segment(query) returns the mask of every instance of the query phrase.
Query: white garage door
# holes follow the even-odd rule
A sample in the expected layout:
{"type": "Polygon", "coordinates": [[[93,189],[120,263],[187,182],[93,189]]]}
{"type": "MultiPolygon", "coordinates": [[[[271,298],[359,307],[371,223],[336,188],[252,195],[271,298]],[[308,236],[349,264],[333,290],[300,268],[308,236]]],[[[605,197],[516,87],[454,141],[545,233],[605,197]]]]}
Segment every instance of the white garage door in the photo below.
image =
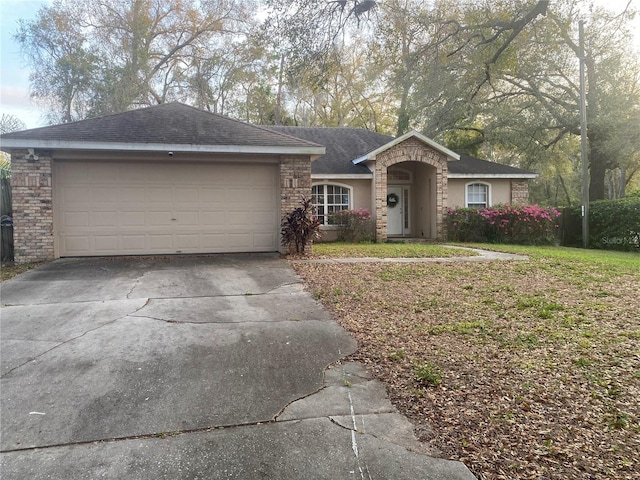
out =
{"type": "Polygon", "coordinates": [[[58,256],[125,255],[189,253],[252,252],[276,251],[278,247],[278,166],[271,164],[168,163],[57,162],[54,167],[54,226],[58,256]]]}

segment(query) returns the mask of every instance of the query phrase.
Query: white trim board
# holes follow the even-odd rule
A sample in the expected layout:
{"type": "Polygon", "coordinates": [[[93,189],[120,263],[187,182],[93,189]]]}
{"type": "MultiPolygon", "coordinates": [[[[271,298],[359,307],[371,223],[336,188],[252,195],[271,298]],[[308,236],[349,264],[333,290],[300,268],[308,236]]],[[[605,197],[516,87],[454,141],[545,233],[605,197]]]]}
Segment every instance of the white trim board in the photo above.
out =
{"type": "Polygon", "coordinates": [[[478,173],[464,174],[460,174],[448,173],[448,178],[473,179],[483,179],[487,178],[502,179],[531,179],[536,178],[540,175],[533,173],[526,173],[520,174],[516,173],[508,174],[486,174],[478,173]]]}
{"type": "Polygon", "coordinates": [[[173,152],[228,153],[253,154],[288,154],[321,155],[326,153],[325,147],[317,146],[302,147],[284,146],[252,146],[230,145],[210,145],[143,143],[96,142],[76,141],[50,140],[2,139],[1,149],[29,148],[40,149],[92,150],[113,151],[150,151],[173,152]]]}
{"type": "Polygon", "coordinates": [[[352,163],[357,164],[367,161],[375,160],[377,155],[410,138],[416,138],[431,147],[447,156],[451,160],[460,160],[460,155],[450,150],[427,137],[416,131],[411,131],[395,139],[371,152],[352,161],[352,163]]]}
{"type": "Polygon", "coordinates": [[[311,177],[312,180],[338,180],[345,179],[343,180],[358,179],[372,179],[374,174],[313,174],[312,172],[311,177]]]}

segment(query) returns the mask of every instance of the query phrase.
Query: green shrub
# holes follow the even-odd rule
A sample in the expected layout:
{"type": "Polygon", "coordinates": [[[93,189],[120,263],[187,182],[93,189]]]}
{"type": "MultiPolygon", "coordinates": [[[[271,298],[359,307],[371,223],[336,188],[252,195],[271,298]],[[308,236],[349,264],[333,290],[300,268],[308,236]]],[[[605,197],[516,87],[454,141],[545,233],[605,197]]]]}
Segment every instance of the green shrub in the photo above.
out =
{"type": "Polygon", "coordinates": [[[301,206],[295,209],[283,217],[281,223],[281,241],[282,245],[291,249],[294,244],[296,253],[305,253],[305,249],[306,245],[320,238],[320,223],[317,216],[311,199],[304,197],[301,200],[301,206]]]}
{"type": "Polygon", "coordinates": [[[629,197],[621,199],[596,201],[589,204],[589,233],[590,247],[595,248],[611,249],[627,251],[640,249],[640,197],[629,197]]]}
{"type": "Polygon", "coordinates": [[[368,210],[363,209],[357,210],[344,210],[333,213],[329,219],[329,223],[336,226],[338,230],[338,235],[337,240],[343,242],[355,243],[366,242],[371,242],[373,239],[374,225],[368,210]]]}
{"type": "Polygon", "coordinates": [[[525,244],[549,244],[556,242],[558,226],[557,220],[560,215],[558,211],[552,208],[545,208],[534,205],[500,205],[490,208],[448,210],[448,239],[453,241],[525,244]]]}
{"type": "Polygon", "coordinates": [[[488,242],[489,232],[489,225],[488,221],[478,214],[478,209],[474,208],[461,208],[457,209],[448,209],[447,224],[448,230],[448,238],[450,241],[463,242],[488,242]]]}

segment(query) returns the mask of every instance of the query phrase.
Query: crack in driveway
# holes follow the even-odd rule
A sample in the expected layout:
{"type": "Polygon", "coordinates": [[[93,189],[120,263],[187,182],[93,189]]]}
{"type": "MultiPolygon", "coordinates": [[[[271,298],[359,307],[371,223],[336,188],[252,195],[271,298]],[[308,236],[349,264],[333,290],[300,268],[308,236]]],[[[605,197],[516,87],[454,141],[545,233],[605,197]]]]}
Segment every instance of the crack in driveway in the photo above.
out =
{"type": "MultiPolygon", "coordinates": [[[[407,455],[395,440],[378,433],[402,431],[397,414],[391,413],[385,389],[361,367],[325,368],[355,351],[356,343],[303,288],[287,261],[272,262],[279,268],[265,272],[263,262],[234,273],[188,259],[174,259],[170,264],[143,266],[151,275],[140,275],[127,263],[111,273],[95,272],[100,260],[79,261],[55,266],[10,286],[6,300],[29,305],[15,308],[6,318],[11,334],[53,339],[53,343],[8,357],[15,366],[2,377],[2,467],[8,478],[72,478],[79,470],[92,478],[217,478],[251,472],[270,478],[299,478],[300,468],[323,469],[324,478],[345,478],[345,474],[367,474],[373,464],[387,478],[401,472],[394,466],[414,462],[411,470],[394,478],[419,478],[425,466],[424,458],[407,455]],[[358,437],[354,451],[353,435],[363,433],[351,428],[354,415],[358,415],[356,427],[367,424],[367,434],[358,437]],[[161,323],[198,324],[205,328],[165,326],[161,323]],[[240,322],[190,322],[212,318],[240,322]],[[107,298],[89,306],[87,298],[107,298]],[[218,327],[215,323],[240,325],[218,327]],[[33,410],[47,415],[29,415],[33,410]]],[[[240,474],[236,478],[257,478],[240,474]]]]}
{"type": "MultiPolygon", "coordinates": [[[[150,300],[151,299],[147,299],[144,304],[130,313],[125,314],[114,319],[101,324],[82,333],[66,340],[60,342],[54,346],[46,350],[3,373],[0,378],[4,378],[13,372],[38,359],[60,347],[81,338],[90,333],[112,324],[119,320],[123,319],[138,312],[147,306],[150,300]]],[[[42,342],[46,342],[46,340],[39,340],[42,342]]],[[[39,341],[37,340],[27,340],[30,341],[39,341]]]]}

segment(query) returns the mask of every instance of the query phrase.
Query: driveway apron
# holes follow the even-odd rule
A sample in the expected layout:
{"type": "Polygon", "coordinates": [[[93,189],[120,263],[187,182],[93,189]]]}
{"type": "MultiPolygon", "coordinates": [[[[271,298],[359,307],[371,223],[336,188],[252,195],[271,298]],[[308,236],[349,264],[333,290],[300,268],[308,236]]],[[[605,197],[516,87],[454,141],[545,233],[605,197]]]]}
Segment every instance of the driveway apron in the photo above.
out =
{"type": "Polygon", "coordinates": [[[139,258],[63,259],[41,267],[2,284],[1,341],[1,478],[167,478],[435,478],[474,479],[462,464],[433,458],[414,440],[411,425],[393,409],[382,386],[358,364],[344,363],[327,367],[355,351],[356,343],[306,291],[286,260],[274,254],[139,258]]]}

